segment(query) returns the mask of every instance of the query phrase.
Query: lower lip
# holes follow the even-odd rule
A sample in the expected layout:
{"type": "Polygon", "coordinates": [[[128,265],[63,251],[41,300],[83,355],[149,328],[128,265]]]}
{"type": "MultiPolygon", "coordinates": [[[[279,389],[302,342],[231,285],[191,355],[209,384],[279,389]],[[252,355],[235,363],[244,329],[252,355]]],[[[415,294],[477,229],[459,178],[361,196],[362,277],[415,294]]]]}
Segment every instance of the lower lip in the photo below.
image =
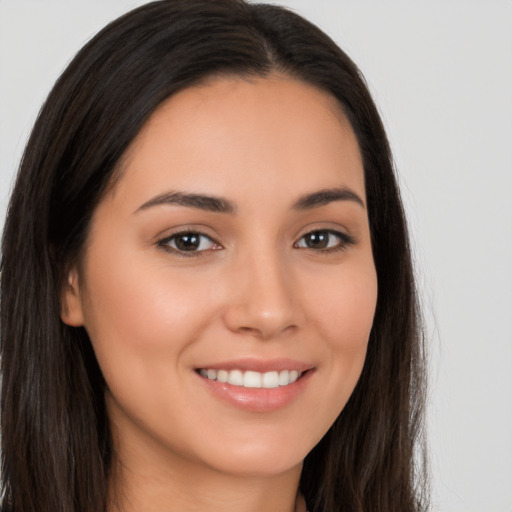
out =
{"type": "Polygon", "coordinates": [[[296,381],[286,386],[280,386],[276,388],[248,388],[241,386],[236,386],[226,383],[222,383],[216,380],[212,380],[197,374],[205,386],[216,396],[230,404],[238,408],[253,412],[271,412],[285,407],[293,402],[305,389],[314,370],[308,370],[296,381]]]}

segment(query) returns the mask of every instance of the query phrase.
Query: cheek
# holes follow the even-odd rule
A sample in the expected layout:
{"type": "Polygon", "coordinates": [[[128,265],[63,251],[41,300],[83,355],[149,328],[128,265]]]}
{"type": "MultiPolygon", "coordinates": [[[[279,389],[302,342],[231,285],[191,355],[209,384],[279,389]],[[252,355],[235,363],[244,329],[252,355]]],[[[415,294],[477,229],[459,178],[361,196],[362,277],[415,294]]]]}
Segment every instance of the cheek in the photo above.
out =
{"type": "Polygon", "coordinates": [[[332,271],[324,276],[317,273],[315,283],[314,293],[309,293],[304,300],[312,327],[319,336],[315,350],[321,363],[318,368],[317,376],[319,389],[310,408],[316,411],[316,421],[311,424],[309,432],[313,445],[326,433],[346,405],[359,379],[364,364],[370,332],[372,327],[377,298],[377,280],[373,260],[366,263],[363,259],[361,264],[341,265],[334,276],[332,271]]]}
{"type": "Polygon", "coordinates": [[[142,369],[149,374],[159,365],[180,353],[195,339],[207,321],[214,315],[213,286],[198,286],[196,279],[192,282],[181,273],[172,271],[159,261],[148,263],[143,258],[129,257],[129,251],[116,251],[102,252],[98,251],[91,256],[86,269],[87,285],[85,296],[85,325],[107,380],[108,373],[123,370],[128,372],[128,367],[142,369]]]}
{"type": "Polygon", "coordinates": [[[315,311],[316,325],[317,329],[324,341],[323,347],[324,351],[323,357],[329,377],[332,393],[329,398],[331,406],[335,407],[339,413],[350,396],[360,376],[366,355],[369,336],[372,328],[377,298],[377,276],[372,262],[365,265],[351,267],[346,270],[341,269],[338,279],[327,281],[323,290],[319,290],[311,299],[311,311],[315,311]],[[336,283],[335,287],[332,282],[336,283]]]}
{"type": "Polygon", "coordinates": [[[119,425],[126,425],[124,417],[130,418],[129,424],[133,423],[160,434],[177,421],[175,414],[186,406],[178,390],[181,382],[188,382],[186,373],[191,370],[186,364],[189,351],[216,313],[214,297],[215,286],[209,285],[204,286],[200,278],[192,280],[183,273],[173,271],[159,261],[149,264],[141,258],[130,257],[127,251],[96,251],[88,262],[85,325],[109,391],[111,419],[119,425]],[[169,403],[176,406],[169,409],[169,403]]]}
{"type": "Polygon", "coordinates": [[[357,354],[361,352],[365,353],[368,339],[372,327],[377,299],[377,280],[373,263],[359,268],[342,270],[339,277],[335,279],[331,278],[325,280],[325,286],[316,288],[316,293],[310,296],[310,310],[314,311],[318,328],[323,334],[323,338],[328,341],[329,350],[357,354]]]}

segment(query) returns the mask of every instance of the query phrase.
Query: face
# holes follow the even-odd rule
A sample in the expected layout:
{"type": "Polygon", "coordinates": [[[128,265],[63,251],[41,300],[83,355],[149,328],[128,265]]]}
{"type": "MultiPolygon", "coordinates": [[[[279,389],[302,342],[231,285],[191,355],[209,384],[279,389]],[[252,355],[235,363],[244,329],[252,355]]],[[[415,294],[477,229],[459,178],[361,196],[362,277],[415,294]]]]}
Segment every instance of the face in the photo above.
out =
{"type": "Polygon", "coordinates": [[[63,298],[62,319],[70,325],[83,325],[88,332],[107,385],[106,400],[120,457],[138,451],[146,458],[239,475],[272,475],[297,467],[330,427],[350,397],[362,370],[376,302],[377,284],[370,242],[362,163],[355,137],[334,98],[316,88],[284,77],[246,80],[222,78],[179,92],[159,107],[143,128],[125,155],[119,181],[97,207],[79,269],[72,270],[63,298]]]}

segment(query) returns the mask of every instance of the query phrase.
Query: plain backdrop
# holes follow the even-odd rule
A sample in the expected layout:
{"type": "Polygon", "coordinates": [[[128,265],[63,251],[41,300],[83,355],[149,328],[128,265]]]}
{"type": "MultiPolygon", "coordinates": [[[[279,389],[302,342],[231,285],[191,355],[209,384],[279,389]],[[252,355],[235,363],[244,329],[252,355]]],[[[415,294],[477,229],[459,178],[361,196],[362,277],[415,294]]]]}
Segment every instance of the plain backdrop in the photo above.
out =
{"type": "MultiPolygon", "coordinates": [[[[435,512],[512,512],[512,2],[508,0],[402,0],[287,0],[280,2],[305,15],[330,34],[363,70],[381,111],[393,147],[412,234],[427,325],[431,358],[431,381],[429,421],[435,512]]],[[[54,81],[79,48],[108,21],[145,1],[129,0],[0,0],[0,227],[3,223],[9,192],[19,159],[35,116],[54,81]]]]}

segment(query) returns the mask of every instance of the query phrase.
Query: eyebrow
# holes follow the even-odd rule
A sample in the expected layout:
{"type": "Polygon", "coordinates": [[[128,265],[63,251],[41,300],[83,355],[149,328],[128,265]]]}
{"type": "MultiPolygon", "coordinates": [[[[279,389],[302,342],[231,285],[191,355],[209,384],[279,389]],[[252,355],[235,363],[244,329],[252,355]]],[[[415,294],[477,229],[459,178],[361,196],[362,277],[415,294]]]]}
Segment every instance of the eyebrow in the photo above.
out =
{"type": "MultiPolygon", "coordinates": [[[[223,198],[200,194],[172,191],[157,196],[146,202],[134,212],[137,213],[152,207],[162,205],[177,205],[212,212],[229,214],[233,215],[237,213],[237,207],[233,202],[223,198]]],[[[301,196],[293,205],[292,209],[301,211],[312,209],[316,207],[323,206],[336,201],[349,201],[354,202],[365,208],[363,200],[354,192],[347,188],[341,187],[322,190],[301,196]]]]}
{"type": "Polygon", "coordinates": [[[339,188],[332,188],[323,190],[302,196],[293,204],[293,209],[298,210],[306,210],[321,206],[323,206],[336,201],[351,201],[356,203],[365,209],[365,205],[363,201],[356,193],[349,189],[344,187],[339,188]]]}
{"type": "Polygon", "coordinates": [[[236,214],[237,209],[234,203],[228,200],[221,198],[199,194],[171,191],[157,196],[151,199],[138,208],[135,213],[159,205],[177,205],[211,212],[231,214],[236,214]]]}

